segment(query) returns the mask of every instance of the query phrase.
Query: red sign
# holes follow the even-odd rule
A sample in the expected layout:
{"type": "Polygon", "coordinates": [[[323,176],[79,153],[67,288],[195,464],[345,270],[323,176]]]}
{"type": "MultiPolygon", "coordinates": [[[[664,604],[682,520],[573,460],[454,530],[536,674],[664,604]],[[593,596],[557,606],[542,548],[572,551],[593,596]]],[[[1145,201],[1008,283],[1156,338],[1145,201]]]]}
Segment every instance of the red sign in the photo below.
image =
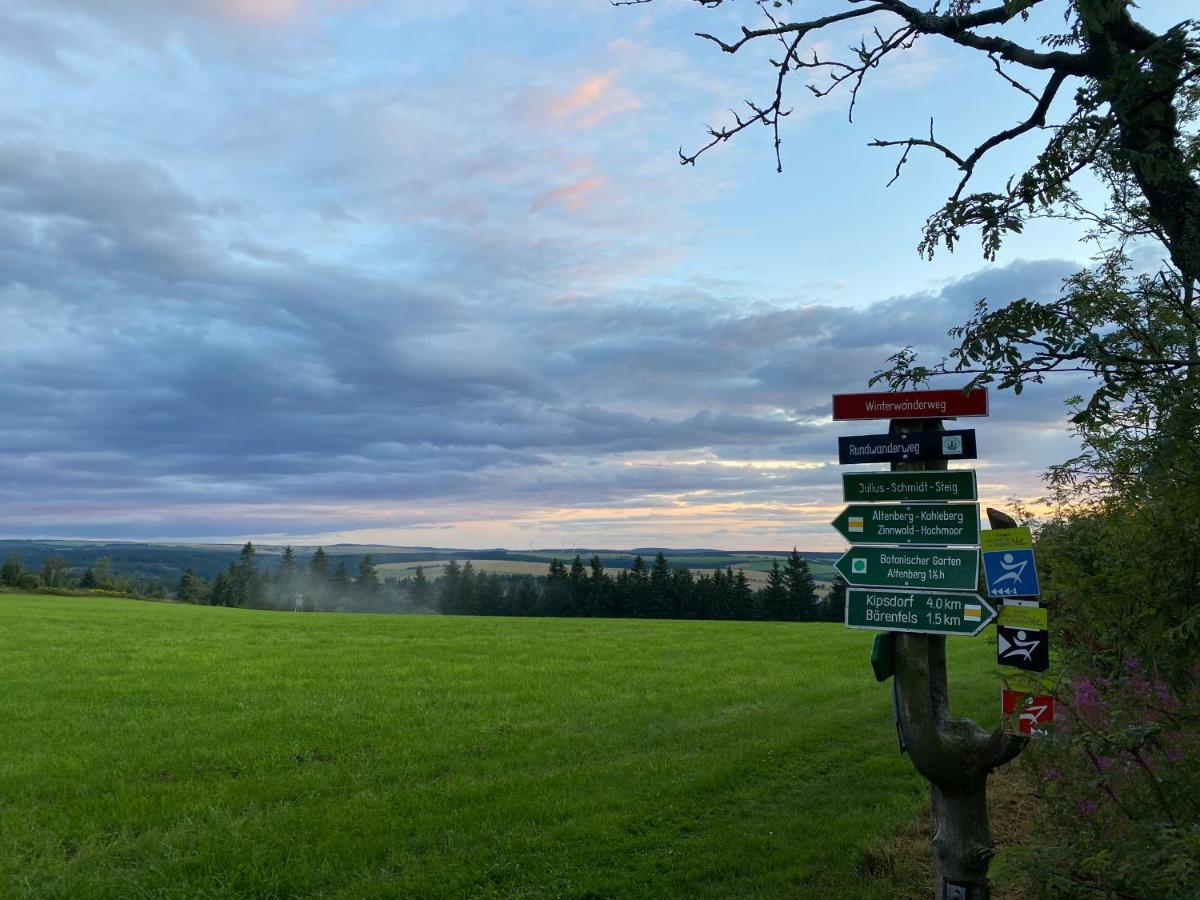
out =
{"type": "Polygon", "coordinates": [[[1054,721],[1054,698],[1049,695],[1036,695],[1018,690],[1002,689],[1002,709],[1005,730],[1011,733],[1014,727],[1013,716],[1018,713],[1015,724],[1017,734],[1029,735],[1041,727],[1054,721]]]}
{"type": "Polygon", "coordinates": [[[833,420],[895,419],[959,417],[988,416],[987,388],[980,388],[965,394],[960,390],[942,390],[876,393],[837,394],[833,396],[833,420]]]}

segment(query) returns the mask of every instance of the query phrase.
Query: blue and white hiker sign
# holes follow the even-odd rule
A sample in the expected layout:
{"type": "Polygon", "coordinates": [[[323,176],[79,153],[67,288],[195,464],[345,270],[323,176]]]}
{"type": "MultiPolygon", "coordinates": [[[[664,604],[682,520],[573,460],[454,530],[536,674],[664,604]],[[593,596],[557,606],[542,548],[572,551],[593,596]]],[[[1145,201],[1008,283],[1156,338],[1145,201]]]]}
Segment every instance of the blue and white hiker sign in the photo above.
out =
{"type": "Polygon", "coordinates": [[[989,597],[1034,597],[1040,594],[1039,585],[1034,560],[1031,535],[1028,528],[996,529],[981,532],[981,541],[986,591],[989,597]]]}

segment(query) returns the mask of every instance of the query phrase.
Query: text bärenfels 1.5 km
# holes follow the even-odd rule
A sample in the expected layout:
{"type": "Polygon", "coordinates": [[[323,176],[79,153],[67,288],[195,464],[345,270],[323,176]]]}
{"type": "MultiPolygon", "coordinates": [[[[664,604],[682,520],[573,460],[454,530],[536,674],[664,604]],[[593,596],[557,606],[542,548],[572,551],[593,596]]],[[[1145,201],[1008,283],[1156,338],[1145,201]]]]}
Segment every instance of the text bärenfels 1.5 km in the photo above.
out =
{"type": "Polygon", "coordinates": [[[861,588],[852,588],[847,590],[845,623],[847,627],[870,630],[908,632],[967,636],[976,635],[995,618],[996,610],[985,600],[976,593],[952,593],[861,588]]]}

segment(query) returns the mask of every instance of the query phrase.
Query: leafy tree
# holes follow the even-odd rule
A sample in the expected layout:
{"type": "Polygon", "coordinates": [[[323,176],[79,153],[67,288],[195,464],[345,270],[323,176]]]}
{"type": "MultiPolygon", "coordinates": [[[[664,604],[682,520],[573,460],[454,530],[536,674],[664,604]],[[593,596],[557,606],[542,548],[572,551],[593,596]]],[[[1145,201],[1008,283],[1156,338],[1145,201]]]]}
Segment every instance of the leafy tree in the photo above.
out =
{"type": "Polygon", "coordinates": [[[14,552],[10,552],[7,556],[4,563],[0,568],[0,584],[7,586],[16,587],[20,583],[22,572],[22,565],[19,556],[14,552]]]}
{"type": "Polygon", "coordinates": [[[210,587],[204,579],[196,576],[190,568],[183,573],[176,591],[176,597],[180,602],[197,604],[201,604],[209,602],[210,587]]]}
{"type": "Polygon", "coordinates": [[[65,586],[66,575],[70,565],[68,560],[59,554],[51,554],[44,559],[41,574],[42,583],[49,588],[56,588],[65,586]]]}
{"type": "Polygon", "coordinates": [[[111,559],[105,555],[96,560],[91,568],[96,588],[107,590],[120,589],[127,586],[119,583],[114,573],[111,559]]]}
{"type": "Polygon", "coordinates": [[[232,563],[229,570],[219,573],[214,582],[211,593],[211,603],[215,606],[238,606],[235,593],[233,567],[232,563]]]}

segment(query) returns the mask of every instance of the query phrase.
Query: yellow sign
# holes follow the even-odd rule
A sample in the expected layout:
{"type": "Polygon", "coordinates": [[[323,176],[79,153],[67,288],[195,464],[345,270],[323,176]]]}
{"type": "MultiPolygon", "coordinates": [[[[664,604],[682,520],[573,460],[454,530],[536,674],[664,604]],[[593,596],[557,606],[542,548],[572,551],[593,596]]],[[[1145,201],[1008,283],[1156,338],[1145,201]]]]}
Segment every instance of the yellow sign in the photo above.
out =
{"type": "Polygon", "coordinates": [[[1034,630],[1046,630],[1048,626],[1048,619],[1047,610],[1043,608],[1033,607],[1004,605],[999,611],[998,624],[1005,627],[1020,628],[1034,630]]]}
{"type": "Polygon", "coordinates": [[[985,552],[1017,550],[1032,550],[1032,541],[1030,529],[1025,527],[1018,528],[985,530],[980,533],[981,549],[985,552]]]}

